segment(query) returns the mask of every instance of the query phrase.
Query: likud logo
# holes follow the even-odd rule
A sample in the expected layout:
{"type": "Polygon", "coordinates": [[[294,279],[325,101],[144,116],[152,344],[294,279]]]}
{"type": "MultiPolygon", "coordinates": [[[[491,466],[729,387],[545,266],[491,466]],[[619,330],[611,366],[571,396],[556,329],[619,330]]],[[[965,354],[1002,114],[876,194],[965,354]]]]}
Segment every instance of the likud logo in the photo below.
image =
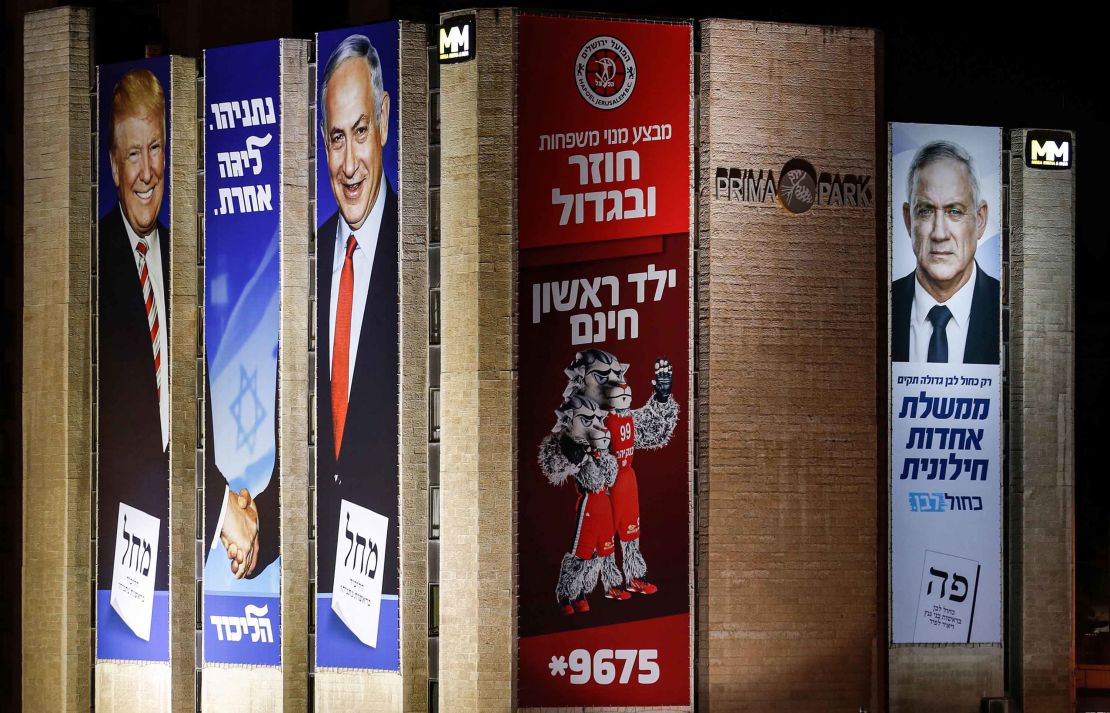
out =
{"type": "Polygon", "coordinates": [[[576,58],[575,67],[576,84],[580,93],[586,101],[596,108],[606,110],[617,108],[627,101],[634,89],[637,77],[635,60],[629,48],[622,41],[610,36],[598,36],[583,45],[576,58]]]}
{"type": "Polygon", "coordinates": [[[440,27],[438,44],[440,64],[445,64],[465,62],[474,58],[476,53],[475,18],[474,14],[447,19],[440,27]]]}
{"type": "Polygon", "coordinates": [[[721,167],[716,168],[715,198],[739,202],[777,204],[793,215],[804,213],[816,206],[868,209],[872,207],[874,198],[869,176],[818,171],[809,160],[794,158],[787,161],[778,172],[769,168],[764,169],[721,167]]]}
{"type": "Polygon", "coordinates": [[[1026,166],[1032,168],[1054,170],[1063,170],[1071,167],[1071,136],[1068,132],[1039,130],[1028,132],[1026,142],[1026,166]]]}

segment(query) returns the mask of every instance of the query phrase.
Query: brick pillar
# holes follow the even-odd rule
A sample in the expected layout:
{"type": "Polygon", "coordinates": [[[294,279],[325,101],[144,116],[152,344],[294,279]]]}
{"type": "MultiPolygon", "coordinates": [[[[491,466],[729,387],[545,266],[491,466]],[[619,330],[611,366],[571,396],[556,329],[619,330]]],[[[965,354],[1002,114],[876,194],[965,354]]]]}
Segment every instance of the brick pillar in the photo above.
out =
{"type": "Polygon", "coordinates": [[[426,398],[418,397],[428,393],[428,75],[427,26],[402,21],[400,55],[400,168],[399,202],[401,238],[401,369],[400,380],[401,426],[401,502],[400,619],[401,670],[403,701],[395,710],[410,713],[425,713],[428,709],[428,414],[426,398]]]}
{"type": "Polygon", "coordinates": [[[197,394],[198,314],[198,210],[196,177],[198,162],[197,128],[196,59],[170,57],[170,129],[172,152],[168,159],[170,193],[171,277],[169,283],[171,305],[170,342],[171,433],[170,446],[170,626],[171,710],[175,713],[193,713],[196,709],[196,559],[197,483],[196,455],[198,426],[197,394]]]}
{"type": "Polygon", "coordinates": [[[442,516],[440,642],[440,711],[510,711],[514,700],[515,630],[513,552],[514,512],[515,281],[514,178],[514,94],[515,22],[512,10],[477,10],[478,52],[474,61],[441,66],[442,226],[442,516]]]}
{"type": "Polygon", "coordinates": [[[878,280],[876,221],[876,39],[873,31],[713,19],[701,24],[699,284],[699,477],[697,598],[698,708],[703,711],[878,710],[874,666],[879,605],[876,600],[878,463],[876,287],[878,280]],[[820,172],[870,176],[871,206],[816,205],[796,215],[753,187],[754,200],[717,190],[717,171],[733,169],[772,170],[778,187],[785,162],[802,157],[820,172]]]}
{"type": "MultiPolygon", "coordinates": [[[[1074,601],[1074,486],[1075,228],[1075,169],[1047,170],[1025,167],[1026,129],[1011,132],[1010,193],[1010,411],[1010,473],[1011,571],[1010,619],[1017,622],[1010,643],[1020,655],[1020,674],[1010,692],[1028,712],[1051,713],[1073,711],[1072,696],[1074,601]]],[[[1074,162],[1075,142],[1072,134],[1070,156],[1074,162]]]]}
{"type": "Polygon", "coordinates": [[[91,516],[91,310],[92,198],[89,187],[91,172],[91,10],[64,7],[27,14],[24,21],[24,270],[22,431],[23,435],[22,696],[24,711],[86,711],[90,710],[92,576],[91,516]]]}
{"type": "Polygon", "coordinates": [[[281,339],[279,344],[278,407],[278,451],[280,455],[281,534],[282,682],[281,711],[303,711],[308,705],[308,626],[311,604],[305,576],[309,569],[308,555],[309,513],[308,404],[309,373],[308,356],[310,277],[309,161],[316,134],[310,130],[309,106],[312,87],[308,70],[310,41],[284,39],[280,48],[281,142],[281,339]]]}

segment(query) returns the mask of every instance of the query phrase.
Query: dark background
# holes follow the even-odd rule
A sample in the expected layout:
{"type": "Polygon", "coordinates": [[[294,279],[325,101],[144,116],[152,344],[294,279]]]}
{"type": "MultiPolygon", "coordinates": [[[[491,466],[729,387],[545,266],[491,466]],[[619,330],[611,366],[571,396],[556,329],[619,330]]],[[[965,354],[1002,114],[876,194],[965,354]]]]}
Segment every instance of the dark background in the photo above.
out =
{"type": "MultiPolygon", "coordinates": [[[[640,2],[621,0],[607,4],[606,12],[669,15],[679,9],[695,17],[742,16],[746,19],[873,27],[882,31],[881,107],[883,120],[1072,129],[1077,131],[1076,171],[1087,178],[1077,182],[1077,206],[1093,205],[1107,153],[1108,102],[1103,80],[1090,78],[1104,67],[1105,32],[1101,20],[1070,13],[1058,5],[986,14],[964,5],[954,9],[931,5],[897,5],[873,10],[837,2],[812,10],[800,4],[773,5],[640,2]]],[[[0,346],[4,354],[0,373],[0,561],[9,563],[9,572],[0,581],[0,710],[19,710],[20,676],[20,578],[9,574],[22,557],[21,406],[22,310],[22,201],[23,13],[60,4],[38,0],[5,0],[2,44],[4,75],[2,173],[3,238],[0,242],[0,346]]],[[[143,2],[136,0],[109,0],[83,3],[96,9],[95,51],[97,64],[141,58],[146,44],[160,45],[163,52],[199,57],[202,48],[285,36],[310,38],[315,31],[395,18],[435,23],[437,12],[468,7],[474,3],[409,0],[316,0],[312,3],[210,0],[143,2]]],[[[1110,479],[1097,475],[1098,444],[1109,418],[1098,408],[1108,387],[1105,371],[1110,352],[1105,336],[1110,298],[1097,286],[1108,247],[1095,229],[1093,212],[1077,209],[1076,501],[1077,629],[1083,632],[1087,605],[1110,601],[1110,479]]],[[[541,7],[597,11],[596,3],[553,0],[541,7]]]]}

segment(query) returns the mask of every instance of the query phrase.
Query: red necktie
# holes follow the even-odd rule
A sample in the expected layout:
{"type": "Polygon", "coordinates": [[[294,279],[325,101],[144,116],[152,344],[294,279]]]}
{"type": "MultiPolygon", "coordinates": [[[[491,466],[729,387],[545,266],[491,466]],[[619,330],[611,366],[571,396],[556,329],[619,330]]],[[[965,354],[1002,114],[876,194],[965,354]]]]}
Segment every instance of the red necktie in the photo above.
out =
{"type": "Polygon", "coordinates": [[[347,239],[346,252],[341,275],[336,313],[331,372],[331,388],[333,427],[335,440],[335,454],[338,459],[342,442],[348,403],[350,332],[352,315],[354,270],[352,256],[358,244],[353,234],[347,239]]]}
{"type": "Polygon", "coordinates": [[[160,362],[160,342],[159,338],[160,328],[156,306],[148,269],[146,262],[146,256],[149,249],[145,239],[140,239],[136,246],[139,256],[138,260],[140,272],[140,280],[148,322],[148,326],[152,343],[152,349],[156,382],[157,395],[160,402],[161,377],[160,362]]]}

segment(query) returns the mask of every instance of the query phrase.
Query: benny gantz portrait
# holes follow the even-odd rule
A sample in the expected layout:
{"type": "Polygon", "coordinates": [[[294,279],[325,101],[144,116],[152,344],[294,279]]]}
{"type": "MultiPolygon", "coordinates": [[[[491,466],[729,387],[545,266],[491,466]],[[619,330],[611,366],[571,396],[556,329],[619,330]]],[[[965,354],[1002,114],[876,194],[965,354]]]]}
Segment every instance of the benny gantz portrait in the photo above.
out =
{"type": "MultiPolygon", "coordinates": [[[[317,234],[317,331],[318,339],[317,380],[317,494],[318,510],[317,539],[319,591],[332,593],[341,501],[345,499],[388,518],[388,549],[395,553],[397,541],[398,475],[398,202],[383,169],[383,152],[389,137],[390,96],[384,89],[381,58],[368,38],[356,33],[339,42],[323,67],[319,101],[319,119],[330,187],[338,208],[320,227],[317,234]]],[[[388,556],[383,579],[383,594],[398,593],[397,557],[388,556]]]]}
{"type": "Polygon", "coordinates": [[[912,160],[907,177],[907,201],[902,208],[903,219],[911,240],[917,264],[913,272],[891,283],[892,362],[999,364],[1000,281],[986,274],[975,260],[976,250],[988,224],[989,206],[981,195],[979,181],[969,152],[950,141],[933,141],[919,149],[912,160]]]}

